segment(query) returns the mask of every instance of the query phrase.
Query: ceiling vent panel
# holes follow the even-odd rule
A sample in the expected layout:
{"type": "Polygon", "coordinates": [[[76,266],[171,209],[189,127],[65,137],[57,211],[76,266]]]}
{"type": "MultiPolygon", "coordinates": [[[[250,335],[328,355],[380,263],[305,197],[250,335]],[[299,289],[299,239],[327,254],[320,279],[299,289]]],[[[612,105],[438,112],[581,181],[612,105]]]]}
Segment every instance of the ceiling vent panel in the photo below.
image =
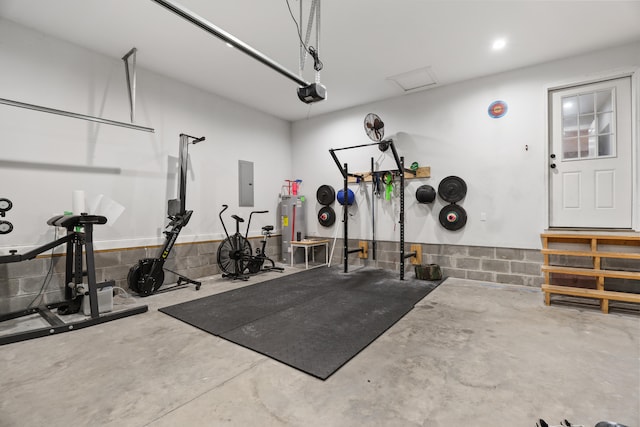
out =
{"type": "Polygon", "coordinates": [[[415,91],[437,85],[437,80],[431,66],[403,73],[393,76],[387,78],[395,83],[405,92],[415,91]]]}

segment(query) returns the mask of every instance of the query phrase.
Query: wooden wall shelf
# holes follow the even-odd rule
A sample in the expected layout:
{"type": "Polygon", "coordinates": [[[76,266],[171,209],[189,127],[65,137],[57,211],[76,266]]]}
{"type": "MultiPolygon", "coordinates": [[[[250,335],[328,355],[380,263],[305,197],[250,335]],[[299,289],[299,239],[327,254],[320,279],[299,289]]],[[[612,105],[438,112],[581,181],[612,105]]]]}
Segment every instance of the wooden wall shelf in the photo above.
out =
{"type": "MultiPolygon", "coordinates": [[[[411,172],[405,172],[405,179],[430,178],[430,166],[426,166],[424,167],[420,167],[416,169],[416,173],[415,177],[411,172]]],[[[366,172],[355,172],[355,174],[364,176],[364,182],[372,182],[372,175],[370,171],[366,172]]],[[[348,183],[357,183],[357,177],[348,176],[348,183]]],[[[379,171],[382,173],[383,171],[379,171]]]]}

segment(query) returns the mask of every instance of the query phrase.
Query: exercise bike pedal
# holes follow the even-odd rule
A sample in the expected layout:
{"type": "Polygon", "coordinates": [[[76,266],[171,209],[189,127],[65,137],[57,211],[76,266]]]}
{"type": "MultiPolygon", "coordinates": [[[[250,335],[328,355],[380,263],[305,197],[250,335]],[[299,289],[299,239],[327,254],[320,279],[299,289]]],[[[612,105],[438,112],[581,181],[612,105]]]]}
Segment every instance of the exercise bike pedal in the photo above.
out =
{"type": "Polygon", "coordinates": [[[222,276],[224,278],[230,278],[236,280],[236,279],[246,281],[248,281],[249,277],[245,275],[240,275],[232,273],[223,273],[222,276]]]}

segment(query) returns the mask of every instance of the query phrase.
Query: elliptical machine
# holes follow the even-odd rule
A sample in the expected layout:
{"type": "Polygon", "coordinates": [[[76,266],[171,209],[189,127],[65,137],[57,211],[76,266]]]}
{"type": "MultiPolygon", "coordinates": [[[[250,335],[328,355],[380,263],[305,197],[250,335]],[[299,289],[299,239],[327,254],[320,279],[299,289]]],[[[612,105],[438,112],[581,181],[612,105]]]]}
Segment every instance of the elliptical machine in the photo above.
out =
{"type": "Polygon", "coordinates": [[[194,284],[198,291],[201,286],[201,282],[190,279],[173,271],[164,268],[164,264],[172,249],[182,228],[187,225],[193,212],[192,210],[186,210],[186,190],[188,159],[188,144],[196,144],[205,140],[205,136],[198,138],[184,134],[180,134],[180,141],[179,160],[180,166],[179,199],[168,200],[168,217],[170,221],[164,232],[166,239],[155,258],[146,258],[139,260],[137,264],[130,268],[127,278],[127,282],[130,289],[142,296],[147,296],[152,294],[181,288],[189,284],[194,284]],[[177,284],[159,291],[164,281],[164,269],[178,276],[177,284]]]}
{"type": "Polygon", "coordinates": [[[252,247],[247,237],[249,231],[252,215],[257,214],[268,213],[268,211],[251,211],[244,236],[240,232],[239,228],[240,224],[244,219],[236,215],[230,215],[236,222],[236,232],[230,236],[227,231],[226,227],[222,218],[222,213],[228,209],[228,205],[223,205],[223,209],[219,212],[219,217],[225,233],[226,239],[219,245],[217,253],[217,261],[219,268],[224,272],[221,277],[228,277],[234,279],[248,280],[248,276],[244,273],[255,274],[262,271],[284,271],[284,268],[276,266],[274,261],[266,255],[266,247],[267,241],[271,236],[271,232],[274,228],[273,225],[262,226],[262,234],[261,247],[256,249],[256,254],[253,255],[252,247]],[[269,262],[271,265],[264,266],[264,262],[269,262]]]}

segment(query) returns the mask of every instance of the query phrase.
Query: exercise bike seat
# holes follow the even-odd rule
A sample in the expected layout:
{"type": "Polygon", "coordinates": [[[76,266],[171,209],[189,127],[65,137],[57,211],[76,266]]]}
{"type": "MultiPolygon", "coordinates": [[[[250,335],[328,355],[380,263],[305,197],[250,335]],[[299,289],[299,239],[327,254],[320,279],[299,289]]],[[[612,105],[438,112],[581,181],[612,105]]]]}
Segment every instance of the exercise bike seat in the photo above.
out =
{"type": "Polygon", "coordinates": [[[262,229],[264,231],[271,231],[275,228],[274,227],[273,225],[266,225],[268,226],[263,226],[262,229]]]}
{"type": "Polygon", "coordinates": [[[244,222],[244,219],[234,214],[235,215],[231,215],[232,218],[238,222],[244,222]]]}
{"type": "Polygon", "coordinates": [[[95,215],[88,215],[58,215],[51,218],[47,221],[47,224],[53,226],[64,227],[70,229],[76,226],[88,224],[103,224],[107,223],[107,218],[103,216],[95,215]]]}

